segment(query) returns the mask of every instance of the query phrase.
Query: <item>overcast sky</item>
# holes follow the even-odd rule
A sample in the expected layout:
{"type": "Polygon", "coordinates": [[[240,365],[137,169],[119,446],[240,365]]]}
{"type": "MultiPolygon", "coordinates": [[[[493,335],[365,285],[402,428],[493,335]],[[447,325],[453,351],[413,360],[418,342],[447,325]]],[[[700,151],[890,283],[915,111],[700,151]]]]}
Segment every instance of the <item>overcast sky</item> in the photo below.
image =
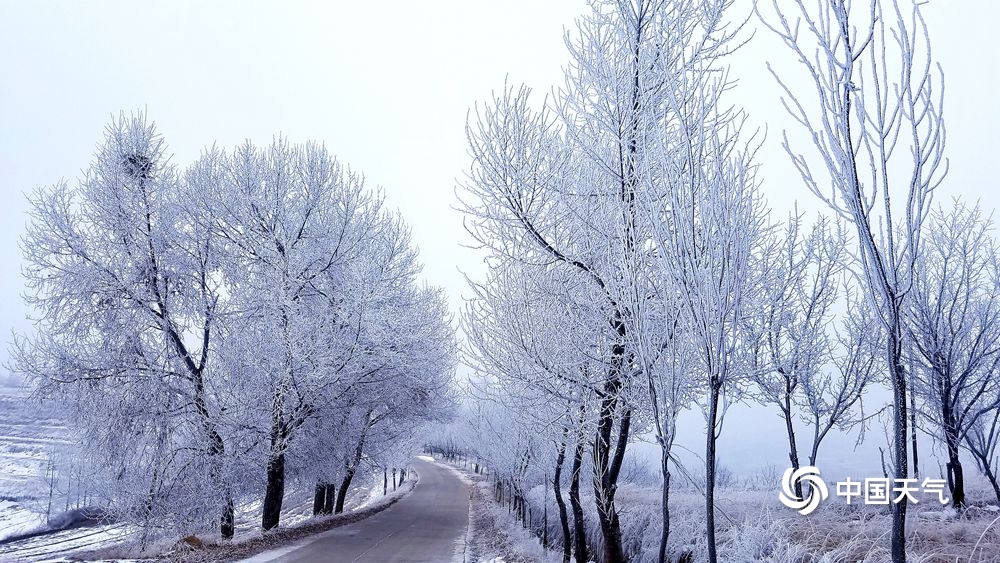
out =
{"type": "MultiPolygon", "coordinates": [[[[27,219],[24,193],[37,186],[79,179],[112,115],[144,108],[155,122],[179,165],[190,163],[207,144],[229,147],[245,139],[267,144],[279,132],[293,141],[321,140],[339,159],[365,174],[370,185],[383,187],[390,205],[399,209],[412,228],[429,283],[446,287],[456,313],[465,285],[460,272],[481,273],[481,257],[460,245],[466,238],[456,206],[455,185],[469,165],[464,129],[468,109],[508,81],[529,84],[541,95],[561,80],[561,67],[567,59],[562,32],[588,8],[584,0],[313,2],[61,2],[0,0],[0,285],[0,328],[5,334],[0,360],[6,360],[10,329],[27,330],[18,243],[27,219]]],[[[996,137],[1000,132],[1000,110],[995,103],[1000,66],[995,35],[1000,3],[987,0],[933,0],[927,10],[935,56],[946,70],[946,116],[951,174],[937,196],[941,201],[956,196],[982,200],[987,210],[996,208],[996,137]]],[[[747,108],[753,125],[768,129],[768,141],[762,156],[763,190],[775,211],[783,216],[797,199],[804,210],[817,207],[812,195],[802,189],[776,144],[787,121],[779,110],[778,93],[763,64],[788,60],[788,55],[763,31],[733,60],[740,83],[733,100],[747,108]]],[[[737,10],[749,11],[750,0],[737,0],[737,10]]]]}

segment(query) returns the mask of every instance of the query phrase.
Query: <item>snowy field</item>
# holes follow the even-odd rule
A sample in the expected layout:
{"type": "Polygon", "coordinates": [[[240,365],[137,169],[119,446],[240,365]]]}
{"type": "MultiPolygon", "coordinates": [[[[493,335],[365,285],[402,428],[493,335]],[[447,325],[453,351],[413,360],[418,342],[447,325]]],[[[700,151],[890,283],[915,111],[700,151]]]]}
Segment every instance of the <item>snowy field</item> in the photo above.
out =
{"type": "Polygon", "coordinates": [[[69,474],[57,479],[51,479],[53,463],[67,468],[72,466],[71,434],[61,416],[30,398],[27,390],[10,380],[0,380],[0,560],[31,560],[59,558],[81,551],[113,544],[127,539],[132,531],[123,524],[92,525],[10,541],[16,537],[43,531],[66,522],[76,514],[74,510],[86,504],[88,500],[85,482],[69,474]]]}
{"type": "MultiPolygon", "coordinates": [[[[32,530],[45,523],[49,504],[49,484],[46,477],[52,455],[69,445],[68,433],[64,423],[57,415],[38,407],[37,403],[30,399],[26,390],[11,381],[0,379],[0,540],[32,530]]],[[[55,511],[65,510],[64,506],[55,505],[51,507],[55,511]]]]}

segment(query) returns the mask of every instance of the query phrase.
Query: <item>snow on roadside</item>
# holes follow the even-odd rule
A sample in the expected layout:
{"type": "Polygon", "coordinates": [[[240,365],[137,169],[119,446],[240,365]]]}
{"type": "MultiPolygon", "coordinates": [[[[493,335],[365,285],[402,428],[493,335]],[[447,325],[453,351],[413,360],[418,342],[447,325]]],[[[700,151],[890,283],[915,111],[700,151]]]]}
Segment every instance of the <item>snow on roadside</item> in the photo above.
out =
{"type": "Polygon", "coordinates": [[[476,482],[472,475],[468,472],[442,460],[431,460],[439,465],[446,468],[464,483],[471,486],[474,486],[476,482]]]}
{"type": "Polygon", "coordinates": [[[443,460],[435,460],[438,464],[448,468],[472,488],[469,525],[463,553],[457,553],[454,561],[462,563],[512,563],[561,562],[561,556],[553,551],[545,551],[538,538],[522,527],[506,509],[493,502],[489,485],[486,478],[481,475],[474,474],[443,460]]]}

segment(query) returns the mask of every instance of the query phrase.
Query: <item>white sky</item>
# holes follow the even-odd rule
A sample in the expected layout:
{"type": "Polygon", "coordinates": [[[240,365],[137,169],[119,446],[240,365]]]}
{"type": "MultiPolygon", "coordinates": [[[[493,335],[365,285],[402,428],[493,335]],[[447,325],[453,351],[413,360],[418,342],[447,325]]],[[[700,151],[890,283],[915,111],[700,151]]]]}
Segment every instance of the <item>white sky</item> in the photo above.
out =
{"type": "MultiPolygon", "coordinates": [[[[370,184],[383,187],[390,205],[401,210],[421,251],[427,282],[446,287],[457,313],[465,285],[459,270],[481,273],[481,257],[460,245],[466,238],[453,191],[469,164],[464,129],[468,109],[505,83],[529,83],[540,96],[561,80],[560,68],[567,59],[562,30],[587,9],[585,0],[314,2],[65,2],[0,0],[0,329],[4,334],[0,360],[5,360],[11,329],[26,330],[18,242],[27,220],[24,192],[65,178],[73,183],[90,161],[106,123],[121,110],[145,109],[163,134],[178,165],[190,163],[207,144],[230,147],[247,138],[266,144],[279,132],[293,141],[320,140],[342,161],[365,173],[370,184]]],[[[1000,3],[984,0],[934,0],[927,10],[935,54],[947,73],[946,117],[951,174],[938,195],[939,201],[959,195],[997,207],[994,137],[1000,132],[1000,113],[994,100],[1000,81],[995,22],[1000,21],[1000,3]]],[[[789,55],[763,30],[734,61],[740,84],[732,101],[745,105],[754,125],[768,128],[768,141],[762,156],[763,191],[780,217],[797,198],[804,209],[816,208],[813,196],[801,188],[777,143],[786,121],[777,102],[778,91],[764,68],[765,60],[786,61],[789,55]]],[[[750,0],[737,0],[737,10],[749,11],[750,0]]]]}

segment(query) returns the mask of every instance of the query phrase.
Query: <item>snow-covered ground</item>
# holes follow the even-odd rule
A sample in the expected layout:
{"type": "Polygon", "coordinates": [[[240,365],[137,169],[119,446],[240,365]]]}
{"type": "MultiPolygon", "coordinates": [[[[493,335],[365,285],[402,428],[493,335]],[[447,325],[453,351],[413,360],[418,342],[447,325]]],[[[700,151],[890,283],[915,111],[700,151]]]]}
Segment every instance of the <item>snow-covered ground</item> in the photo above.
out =
{"type": "MultiPolygon", "coordinates": [[[[54,453],[63,449],[70,443],[65,424],[58,416],[29,398],[27,390],[7,380],[0,380],[0,540],[35,529],[45,524],[49,505],[49,484],[46,477],[50,459],[54,453]]],[[[64,510],[64,506],[55,503],[50,509],[54,513],[64,510]]]]}
{"type": "Polygon", "coordinates": [[[458,563],[557,563],[561,562],[561,554],[551,550],[545,550],[536,536],[521,526],[507,508],[494,502],[492,496],[491,485],[483,475],[477,475],[460,466],[456,466],[442,460],[438,460],[459,475],[474,488],[470,502],[469,529],[465,538],[461,557],[454,560],[458,563]]]}
{"type": "Polygon", "coordinates": [[[34,560],[59,558],[76,552],[121,542],[133,531],[123,523],[82,527],[11,541],[15,537],[42,531],[67,520],[73,513],[67,513],[80,506],[83,499],[79,486],[66,479],[50,479],[52,464],[70,461],[72,441],[65,419],[52,409],[31,398],[27,389],[8,379],[1,379],[0,384],[0,560],[34,560]]]}

